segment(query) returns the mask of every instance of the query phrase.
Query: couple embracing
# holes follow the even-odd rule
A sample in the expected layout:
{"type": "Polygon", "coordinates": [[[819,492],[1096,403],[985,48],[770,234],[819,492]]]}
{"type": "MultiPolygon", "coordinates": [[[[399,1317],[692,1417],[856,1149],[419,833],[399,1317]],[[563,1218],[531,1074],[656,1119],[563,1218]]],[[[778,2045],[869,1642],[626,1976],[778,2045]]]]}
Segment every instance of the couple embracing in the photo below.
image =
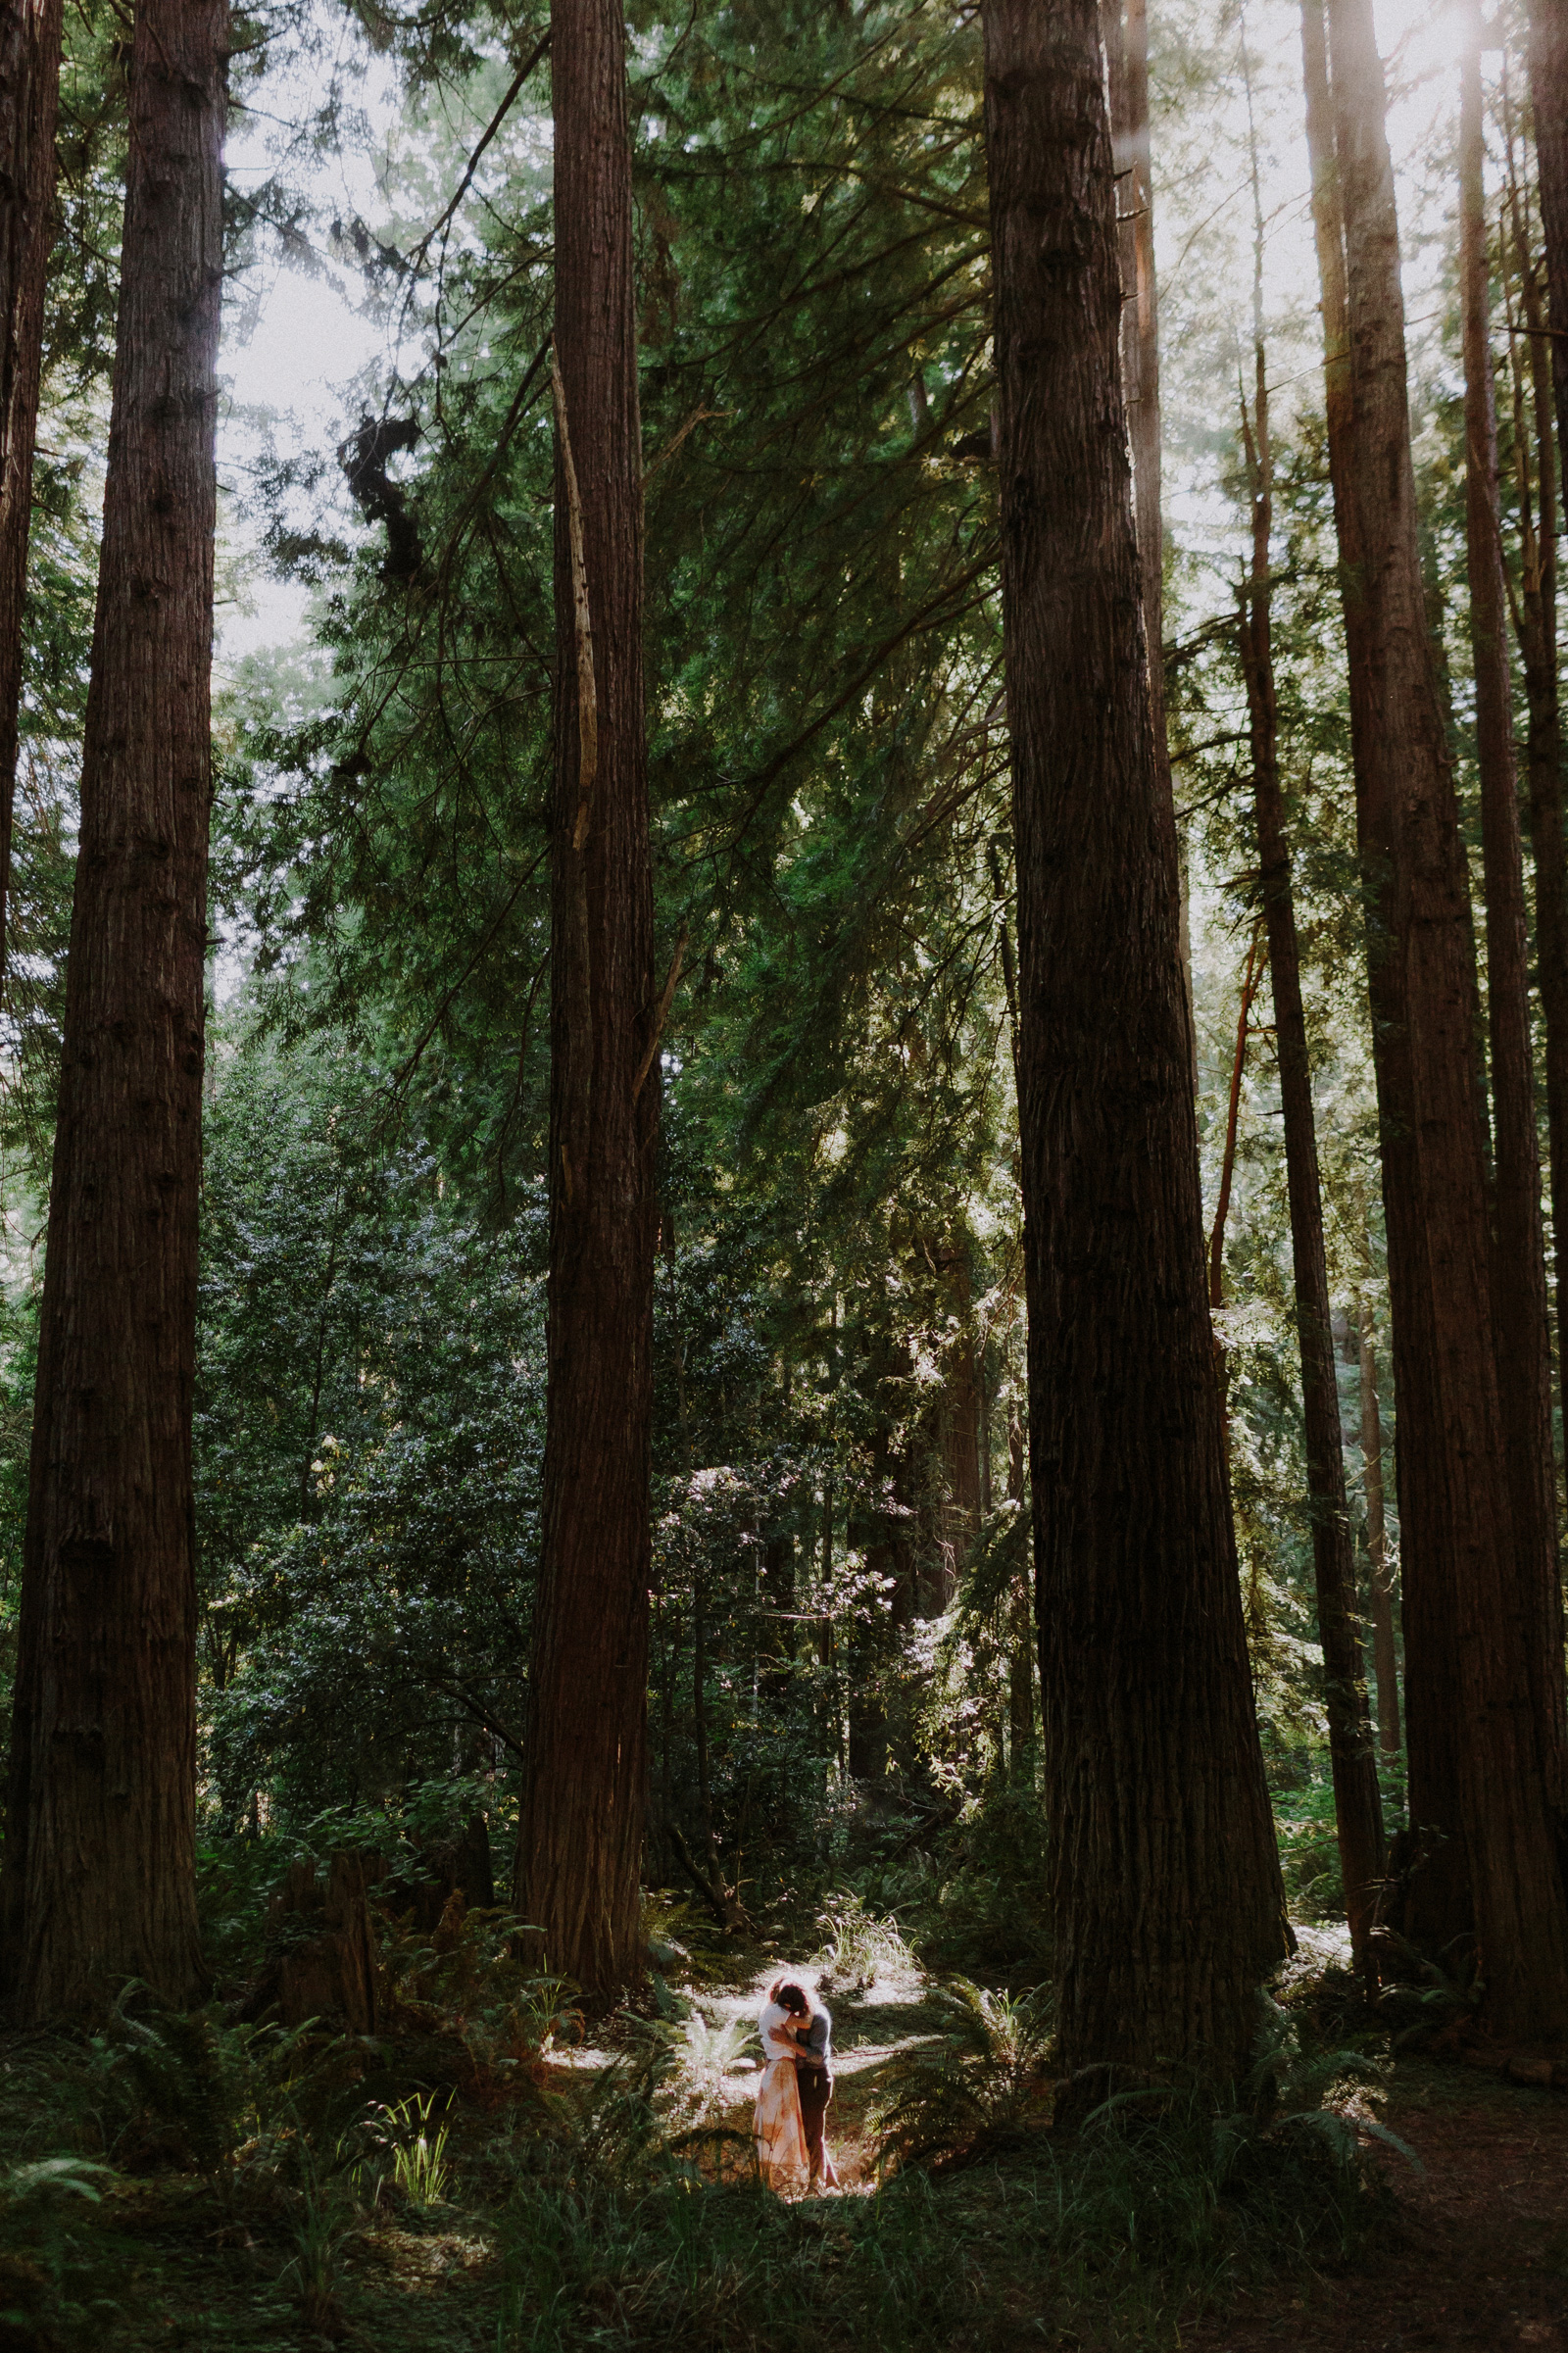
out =
{"type": "Polygon", "coordinates": [[[760,2170],[764,2181],[772,2189],[838,2187],[838,2179],[824,2141],[825,2111],[832,2095],[831,2018],[826,2006],[801,1983],[782,1977],[771,1985],[759,2021],[763,2048],[763,2074],[753,2116],[760,2170]]]}

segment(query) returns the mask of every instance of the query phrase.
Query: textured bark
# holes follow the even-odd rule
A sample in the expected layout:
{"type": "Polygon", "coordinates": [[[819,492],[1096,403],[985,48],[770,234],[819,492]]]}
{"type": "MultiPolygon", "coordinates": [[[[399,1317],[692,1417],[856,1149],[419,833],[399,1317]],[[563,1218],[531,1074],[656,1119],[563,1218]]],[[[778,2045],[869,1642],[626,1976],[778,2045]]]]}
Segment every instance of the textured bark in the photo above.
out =
{"type": "Polygon", "coordinates": [[[1207,1248],[1209,1303],[1212,1309],[1224,1306],[1224,1247],[1238,1138],[1240,1101],[1252,1007],[1265,968],[1264,940],[1261,928],[1251,940],[1244,972],[1231,1077],[1228,1095],[1227,1118],[1215,1213],[1207,1248]]]}
{"type": "Polygon", "coordinates": [[[218,331],[221,275],[220,170],[227,17],[222,0],[144,0],[136,15],[130,79],[130,135],[116,361],[37,1376],[5,1861],[5,1976],[15,2014],[35,2020],[93,2009],[117,1981],[136,1974],[172,2002],[189,2001],[203,1986],[194,1900],[195,1614],[191,1427],[201,1141],[218,331]]]}
{"type": "MultiPolygon", "coordinates": [[[[1122,286],[1120,348],[1123,392],[1133,470],[1133,497],[1150,675],[1151,713],[1161,792],[1172,793],[1163,661],[1163,582],[1162,450],[1149,76],[1149,37],[1146,0],[1105,0],[1101,19],[1106,52],[1114,164],[1117,176],[1122,286]]],[[[1179,938],[1195,1094],[1197,1089],[1197,1044],[1193,1017],[1189,896],[1183,862],[1179,902],[1179,938]]]]}
{"type": "Polygon", "coordinates": [[[298,1861],[269,1902],[267,1924],[270,1955],[260,1985],[245,2008],[257,2017],[274,2005],[281,2025],[295,2029],[314,2019],[326,2020],[354,2034],[373,2035],[378,2024],[378,1970],[366,1887],[380,1876],[377,1866],[342,1850],[329,1859],[322,1879],[312,1861],[298,1861]]]}
{"type": "Polygon", "coordinates": [[[920,1576],[916,1543],[920,1512],[916,1498],[916,1473],[907,1443],[893,1458],[892,1479],[893,1525],[889,1542],[891,1571],[895,1579],[891,1601],[892,1624],[897,1631],[908,1632],[919,1614],[920,1576]]]}
{"type": "Polygon", "coordinates": [[[959,1572],[978,1532],[983,1497],[979,1433],[981,1400],[972,1319],[972,1290],[966,1247],[960,1242],[938,1257],[946,1280],[951,1312],[958,1327],[948,1348],[939,1414],[942,1489],[938,1517],[937,1575],[933,1614],[943,1614],[953,1605],[959,1572]]]}
{"type": "MultiPolygon", "coordinates": [[[[1028,1576],[1021,1572],[1015,1581],[1009,1604],[1008,1720],[1009,1732],[1009,1763],[1013,1772],[1034,1776],[1037,1734],[1035,1699],[1035,1646],[1028,1576]]],[[[1021,1502],[1026,1493],[1024,1434],[1016,1406],[1009,1410],[1007,1430],[1008,1458],[1007,1495],[1010,1501],[1021,1502]]]]}
{"type": "Polygon", "coordinates": [[[1529,69],[1536,147],[1540,205],[1544,234],[1552,367],[1563,476],[1568,481],[1568,0],[1531,0],[1529,69]]]}
{"type": "Polygon", "coordinates": [[[1548,334],[1535,259],[1530,250],[1527,210],[1510,158],[1509,206],[1516,279],[1521,291],[1527,335],[1510,339],[1516,502],[1520,525],[1520,590],[1513,608],[1525,683],[1527,713],[1526,758],[1529,820],[1535,888],[1536,971],[1544,1039],[1545,1089],[1553,1236],[1556,1244],[1558,1349],[1562,1350],[1565,1253],[1561,1238],[1568,1237],[1568,872],[1562,809],[1563,759],[1556,616],[1558,478],[1553,433],[1553,356],[1562,346],[1548,334]]]}
{"type": "Polygon", "coordinates": [[[1123,394],[1132,463],[1134,512],[1141,569],[1141,590],[1150,665],[1151,713],[1157,761],[1166,790],[1170,781],[1162,658],[1162,465],[1149,86],[1147,0],[1110,0],[1104,19],[1114,161],[1117,177],[1123,298],[1120,338],[1123,394]]]}
{"type": "Polygon", "coordinates": [[[6,978],[10,865],[23,662],[23,620],[48,259],[54,230],[55,137],[62,46],[63,0],[8,0],[0,13],[0,996],[6,978]]]}
{"type": "Polygon", "coordinates": [[[849,1770],[855,1779],[880,1781],[886,1777],[889,1759],[889,1723],[880,1681],[889,1657],[893,1603],[898,1585],[897,1525],[891,1510],[894,1450],[894,1432],[884,1426],[872,1434],[869,1484],[851,1506],[855,1516],[850,1532],[851,1548],[858,1547],[871,1576],[880,1581],[867,1594],[865,1610],[852,1625],[849,1636],[850,1667],[847,1694],[849,1770]]]}
{"type": "Polygon", "coordinates": [[[1221,1408],[1204,1293],[1196,1135],[1178,939],[1175,832],[1155,755],[1118,353],[1120,299],[1113,178],[1096,13],[1090,0],[990,0],[983,19],[1000,429],[1003,597],[1018,883],[1020,1132],[1029,1314],[1029,1392],[1038,1606],[1063,2065],[1192,2063],[1228,2075],[1242,2064],[1254,2025],[1253,1991],[1284,1951],[1283,1902],[1252,1702],[1224,1469],[1221,1408]]]}
{"type": "Polygon", "coordinates": [[[1293,1256],[1294,1295],[1301,1370],[1308,1503],[1337,1831],[1352,1951],[1363,1967],[1385,1863],[1381,1802],[1366,1704],[1357,1627],[1354,1544],[1347,1500],[1313,1102],[1285,808],[1278,767],[1278,710],[1271,636],[1271,558],[1273,467],[1261,306],[1262,221],[1258,210],[1254,403],[1247,437],[1251,480],[1252,566],[1241,619],[1242,660],[1248,694],[1259,872],[1274,1015],[1293,1256]]]}
{"type": "Polygon", "coordinates": [[[1384,1485],[1384,1451],[1377,1382],[1377,1367],[1368,1303],[1363,1300],[1358,1307],[1358,1346],[1360,1397],[1360,1442],[1362,1453],[1379,1741],[1385,1753],[1396,1754],[1401,1745],[1400,1715],[1392,1567],[1387,1541],[1384,1485]]]}
{"type": "Polygon", "coordinates": [[[762,1590],[766,1617],[760,1669],[760,1687],[770,1699],[778,1699],[788,1689],[793,1677],[796,1646],[796,1571],[794,1535],[776,1532],[764,1541],[762,1555],[762,1590]]]}
{"type": "Polygon", "coordinates": [[[1568,2022],[1568,1930],[1526,1655],[1529,1633],[1512,1558],[1513,1517],[1496,1371],[1485,1158],[1476,1054],[1477,1006],[1468,886],[1419,566],[1394,181],[1384,123],[1384,83],[1367,0],[1331,0],[1333,165],[1325,152],[1321,24],[1315,0],[1302,0],[1304,56],[1321,254],[1343,227],[1348,342],[1337,344],[1325,281],[1331,453],[1348,643],[1359,847],[1368,899],[1368,947],[1397,1399],[1410,1801],[1418,1852],[1404,1910],[1409,1931],[1444,1945],[1474,1924],[1480,1935],[1492,2014],[1503,2032],[1551,2032],[1568,2022]]]}
{"type": "Polygon", "coordinates": [[[649,1467],[658,1067],[638,1086],[656,1013],[642,650],[642,499],[623,24],[617,0],[555,0],[551,56],[555,122],[556,353],[566,432],[558,431],[555,546],[557,644],[552,914],[551,1218],[547,1418],[542,1544],[515,1891],[518,1912],[539,1929],[551,1963],[602,1997],[640,1976],[639,1886],[647,1767],[646,1688],[650,1584],[649,1467]],[[591,632],[591,672],[584,659],[583,604],[591,632]]]}
{"type": "Polygon", "coordinates": [[[1514,1569],[1520,1582],[1533,1707],[1544,1751],[1548,1799],[1560,1823],[1568,1788],[1562,1601],[1556,1544],[1549,1325],[1541,1199],[1541,1173],[1529,1000],[1526,909],[1513,735],[1497,467],[1497,439],[1490,332],[1480,9],[1474,4],[1461,71],[1460,193],[1460,276],[1465,380],[1467,559],[1482,817],[1493,1140],[1493,1305],[1513,1516],[1514,1569]]]}

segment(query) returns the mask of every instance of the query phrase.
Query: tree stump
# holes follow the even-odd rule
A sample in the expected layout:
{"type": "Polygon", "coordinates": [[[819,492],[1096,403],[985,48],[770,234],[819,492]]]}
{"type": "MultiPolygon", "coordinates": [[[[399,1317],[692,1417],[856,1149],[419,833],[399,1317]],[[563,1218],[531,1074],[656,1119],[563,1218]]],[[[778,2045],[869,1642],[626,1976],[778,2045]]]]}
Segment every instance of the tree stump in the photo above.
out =
{"type": "Polygon", "coordinates": [[[377,2023],[376,1960],[366,1888],[382,1875],[378,1860],[341,1851],[328,1858],[323,1882],[316,1863],[298,1862],[268,1904],[269,1966],[251,2007],[256,2012],[274,2004],[283,2025],[293,2027],[317,2017],[340,2022],[352,2034],[373,2034],[377,2023]]]}
{"type": "Polygon", "coordinates": [[[377,1901],[399,1914],[407,1912],[415,1928],[424,1935],[433,1934],[444,1918],[454,1892],[461,1892],[466,1910],[493,1909],[496,1900],[488,1830],[484,1814],[475,1812],[455,1838],[433,1840],[402,1855],[389,1867],[386,1883],[377,1891],[377,1901]]]}

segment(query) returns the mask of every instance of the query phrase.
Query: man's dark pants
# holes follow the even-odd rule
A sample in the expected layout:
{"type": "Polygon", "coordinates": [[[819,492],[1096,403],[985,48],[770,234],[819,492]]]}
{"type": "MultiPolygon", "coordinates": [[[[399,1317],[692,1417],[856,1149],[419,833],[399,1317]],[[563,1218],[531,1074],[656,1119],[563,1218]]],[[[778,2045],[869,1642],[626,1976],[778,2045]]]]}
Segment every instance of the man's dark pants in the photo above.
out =
{"type": "Polygon", "coordinates": [[[798,2086],[810,2173],[813,2177],[822,2170],[825,2112],[832,2095],[833,2080],[829,2068],[803,2063],[798,2069],[798,2086]]]}

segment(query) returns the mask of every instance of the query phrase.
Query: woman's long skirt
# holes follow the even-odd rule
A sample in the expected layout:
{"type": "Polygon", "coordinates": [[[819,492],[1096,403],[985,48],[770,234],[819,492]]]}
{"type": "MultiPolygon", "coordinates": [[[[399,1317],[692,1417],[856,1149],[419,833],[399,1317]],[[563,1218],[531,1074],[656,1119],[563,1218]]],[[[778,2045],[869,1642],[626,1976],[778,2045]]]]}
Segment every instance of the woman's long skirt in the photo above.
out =
{"type": "Polygon", "coordinates": [[[767,2065],[755,2105],[754,2124],[759,2166],[763,2181],[776,2192],[807,2186],[808,2163],[795,2061],[783,2057],[767,2065]]]}

